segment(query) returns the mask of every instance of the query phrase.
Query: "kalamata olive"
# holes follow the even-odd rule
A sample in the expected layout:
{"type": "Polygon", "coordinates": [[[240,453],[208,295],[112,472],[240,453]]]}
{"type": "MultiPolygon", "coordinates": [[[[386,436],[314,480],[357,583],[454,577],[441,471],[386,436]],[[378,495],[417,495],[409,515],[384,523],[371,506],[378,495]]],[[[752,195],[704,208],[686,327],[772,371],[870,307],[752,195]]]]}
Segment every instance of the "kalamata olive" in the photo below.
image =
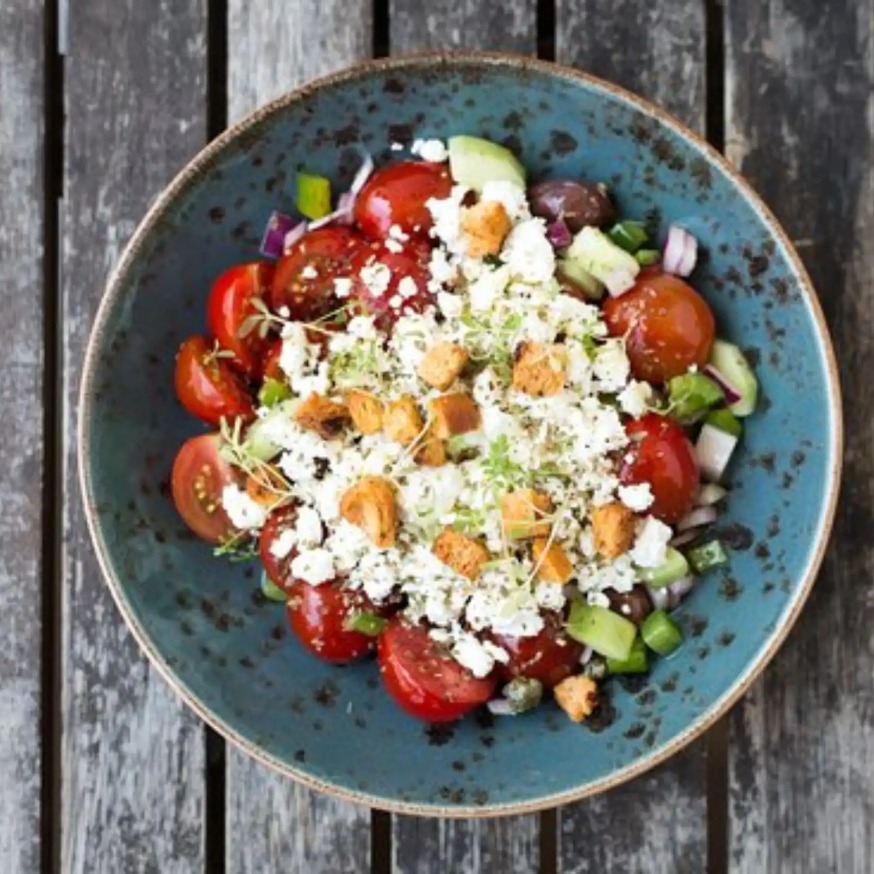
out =
{"type": "Polygon", "coordinates": [[[603,227],[613,222],[615,214],[613,205],[605,190],[593,183],[564,180],[541,181],[528,189],[528,197],[531,211],[534,215],[552,222],[562,218],[572,232],[576,233],[585,226],[603,227]]]}
{"type": "Polygon", "coordinates": [[[607,589],[604,593],[610,599],[610,608],[639,626],[652,611],[653,607],[648,593],[642,585],[636,585],[628,592],[620,593],[612,589],[607,589]]]}

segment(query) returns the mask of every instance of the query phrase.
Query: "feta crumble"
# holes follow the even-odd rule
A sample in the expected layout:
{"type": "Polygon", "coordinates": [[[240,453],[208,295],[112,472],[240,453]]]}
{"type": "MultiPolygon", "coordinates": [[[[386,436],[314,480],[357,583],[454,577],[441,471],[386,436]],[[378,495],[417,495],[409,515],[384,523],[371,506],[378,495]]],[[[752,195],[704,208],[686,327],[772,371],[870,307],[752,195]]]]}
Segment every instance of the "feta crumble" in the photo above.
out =
{"type": "Polygon", "coordinates": [[[426,162],[437,163],[442,163],[448,159],[448,150],[442,141],[438,139],[416,139],[411,146],[411,153],[420,157],[426,162]]]}
{"type": "Polygon", "coordinates": [[[267,509],[254,500],[243,490],[235,484],[228,484],[223,487],[222,494],[222,505],[227,515],[234,527],[241,530],[256,529],[260,528],[266,520],[267,514],[267,509]]]}

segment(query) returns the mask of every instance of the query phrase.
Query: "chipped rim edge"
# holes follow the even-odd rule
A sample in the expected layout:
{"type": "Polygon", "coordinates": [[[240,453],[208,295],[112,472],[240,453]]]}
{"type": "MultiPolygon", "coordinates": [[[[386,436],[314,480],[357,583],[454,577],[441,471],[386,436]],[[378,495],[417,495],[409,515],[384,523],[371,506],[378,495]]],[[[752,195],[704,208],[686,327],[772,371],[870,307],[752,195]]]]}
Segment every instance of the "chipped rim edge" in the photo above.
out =
{"type": "Polygon", "coordinates": [[[771,210],[735,167],[699,135],[658,106],[612,83],[574,68],[508,53],[461,51],[457,52],[427,52],[365,61],[310,81],[245,116],[201,149],[163,190],[144,216],[109,276],[91,330],[84,358],[79,395],[77,459],[85,516],[100,567],[115,602],[134,637],[160,675],[205,723],[257,761],[305,786],[348,801],[399,814],[460,818],[485,818],[537,812],[584,799],[625,783],[670,758],[708,730],[743,696],[784,643],[810,593],[830,539],[840,487],[844,437],[839,373],[827,324],[811,280],[792,243],[771,210]],[[817,542],[794,594],[767,641],[730,688],[681,733],[658,748],[609,775],[583,784],[577,789],[546,795],[538,799],[494,804],[448,806],[406,802],[354,790],[320,779],[262,750],[216,715],[185,685],[154,646],[136,616],[111,563],[98,519],[89,466],[91,410],[100,349],[110,313],[123,294],[127,277],[143,245],[165,212],[179,195],[237,137],[275,113],[317,91],[385,71],[436,66],[475,66],[523,68],[583,84],[612,96],[674,130],[724,172],[759,215],[770,232],[780,242],[802,290],[802,296],[816,326],[828,378],[829,410],[832,422],[827,490],[817,519],[817,542]]]}

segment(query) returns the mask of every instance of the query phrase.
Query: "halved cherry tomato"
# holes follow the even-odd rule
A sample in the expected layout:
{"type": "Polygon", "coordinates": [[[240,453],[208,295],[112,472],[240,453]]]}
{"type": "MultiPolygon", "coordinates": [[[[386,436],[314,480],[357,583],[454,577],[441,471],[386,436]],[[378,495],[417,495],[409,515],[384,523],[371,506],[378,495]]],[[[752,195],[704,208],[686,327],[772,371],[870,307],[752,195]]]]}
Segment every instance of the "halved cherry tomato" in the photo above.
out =
{"type": "Polygon", "coordinates": [[[271,581],[289,596],[296,581],[291,575],[290,566],[297,554],[297,550],[293,547],[286,556],[279,558],[272,553],[271,549],[284,530],[294,527],[297,517],[297,507],[293,504],[278,509],[270,514],[261,530],[259,538],[259,553],[264,569],[271,581]]]}
{"type": "Polygon", "coordinates": [[[296,581],[288,590],[287,612],[291,626],[297,637],[308,650],[325,661],[336,663],[348,662],[363,657],[375,649],[376,641],[373,637],[354,631],[347,630],[345,626],[351,615],[358,612],[378,612],[363,593],[345,589],[337,581],[316,586],[296,581]]]}
{"type": "Polygon", "coordinates": [[[391,620],[379,639],[378,658],[383,681],[388,691],[402,709],[414,717],[430,722],[443,722],[457,719],[489,700],[495,688],[496,678],[494,674],[482,679],[474,677],[472,673],[448,655],[430,636],[427,628],[420,625],[412,625],[397,617],[391,620]]]}
{"type": "Polygon", "coordinates": [[[264,379],[283,380],[283,373],[279,363],[282,350],[282,341],[278,339],[271,342],[265,354],[261,363],[262,374],[264,379]]]}
{"type": "Polygon", "coordinates": [[[189,413],[212,425],[219,425],[222,419],[231,420],[239,416],[245,421],[251,421],[255,416],[252,399],[243,381],[204,336],[192,336],[183,342],[177,356],[175,375],[176,395],[189,413]]]}
{"type": "Polygon", "coordinates": [[[240,336],[241,327],[245,320],[257,312],[252,304],[253,298],[262,298],[271,284],[275,268],[273,264],[266,262],[253,262],[233,267],[221,274],[213,284],[207,304],[207,322],[209,330],[222,348],[233,353],[232,363],[250,378],[259,375],[262,358],[271,341],[256,329],[247,332],[245,336],[240,336]]]}
{"type": "Polygon", "coordinates": [[[397,225],[403,233],[426,238],[432,225],[432,217],[426,205],[430,198],[445,199],[451,193],[452,182],[447,165],[414,161],[405,161],[386,166],[373,174],[358,196],[355,211],[355,221],[364,234],[376,239],[386,238],[392,225],[397,225]]]}
{"type": "Polygon", "coordinates": [[[706,363],[714,337],[715,325],[713,313],[707,303],[688,283],[670,274],[642,274],[633,288],[618,297],[606,299],[603,311],[608,329],[613,336],[624,336],[633,375],[638,379],[659,383],[686,372],[692,364],[700,366],[706,363]]]}
{"type": "Polygon", "coordinates": [[[354,272],[351,266],[352,260],[366,243],[361,235],[345,227],[329,226],[305,234],[277,264],[270,295],[271,308],[278,312],[282,306],[288,307],[291,319],[299,321],[313,321],[336,309],[341,304],[335,292],[334,280],[338,278],[352,278],[354,272]]]}
{"type": "Polygon", "coordinates": [[[434,297],[428,289],[430,247],[422,241],[412,240],[403,245],[401,251],[395,251],[378,242],[373,243],[359,253],[354,262],[355,277],[352,294],[360,311],[374,316],[376,325],[384,331],[389,331],[400,316],[410,312],[422,312],[433,302],[434,297]]]}
{"type": "Polygon", "coordinates": [[[499,671],[503,679],[508,680],[514,677],[525,677],[538,680],[550,689],[572,674],[578,666],[583,646],[565,634],[559,616],[553,612],[544,615],[545,623],[543,629],[536,635],[529,637],[516,637],[505,635],[493,634],[493,640],[510,654],[510,662],[500,666],[499,671]]]}
{"type": "Polygon", "coordinates": [[[654,499],[648,513],[667,523],[676,523],[692,509],[699,482],[699,473],[693,447],[682,427],[667,417],[652,413],[627,423],[626,431],[631,439],[619,477],[623,484],[649,483],[654,499]]]}
{"type": "Polygon", "coordinates": [[[220,437],[216,432],[191,438],[184,443],[177,454],[172,468],[171,483],[172,496],[178,512],[190,529],[201,538],[215,544],[236,532],[223,508],[221,501],[223,487],[228,484],[235,483],[238,479],[232,466],[219,455],[220,437]]]}

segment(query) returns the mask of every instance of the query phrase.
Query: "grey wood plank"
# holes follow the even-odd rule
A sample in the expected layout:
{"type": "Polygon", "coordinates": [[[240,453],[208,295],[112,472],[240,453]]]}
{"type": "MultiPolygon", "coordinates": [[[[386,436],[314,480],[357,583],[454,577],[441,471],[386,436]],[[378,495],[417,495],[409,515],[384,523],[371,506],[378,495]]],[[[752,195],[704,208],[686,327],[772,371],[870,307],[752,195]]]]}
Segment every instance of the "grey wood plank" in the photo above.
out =
{"type": "MultiPolygon", "coordinates": [[[[402,816],[393,817],[393,870],[399,874],[430,874],[434,872],[535,872],[539,866],[539,816],[531,815],[497,820],[425,820],[402,816]]],[[[426,4],[415,0],[390,0],[390,44],[393,54],[429,49],[482,48],[536,54],[536,1],[528,0],[486,4],[471,0],[434,0],[426,4]]]]}
{"type": "Polygon", "coordinates": [[[734,872],[870,872],[874,866],[874,627],[872,516],[874,505],[874,423],[870,405],[858,400],[870,396],[870,374],[874,365],[874,263],[869,252],[874,235],[874,8],[870,3],[838,0],[825,7],[809,0],[731,0],[726,5],[727,151],[784,221],[817,286],[833,334],[844,387],[847,446],[843,493],[831,548],[809,602],[787,644],[755,688],[732,715],[730,726],[730,866],[734,872]]]}
{"type": "MultiPolygon", "coordinates": [[[[707,852],[706,740],[699,741],[664,766],[608,794],[564,807],[559,812],[559,870],[567,874],[606,870],[673,874],[704,871],[707,852]],[[610,840],[604,840],[604,823],[623,823],[623,827],[610,829],[610,840]]],[[[629,0],[556,0],[556,59],[613,81],[660,104],[696,130],[703,131],[705,116],[705,31],[704,4],[696,0],[658,0],[644,4],[629,0]]]]}
{"type": "MultiPolygon", "coordinates": [[[[309,874],[370,871],[370,812],[366,809],[313,792],[275,773],[231,747],[227,755],[227,871],[232,872],[305,872],[309,874]]],[[[311,78],[370,56],[372,48],[371,3],[330,0],[316,4],[303,0],[278,4],[265,0],[229,0],[229,10],[228,116],[231,123],[260,105],[311,78]]]]}
{"type": "Polygon", "coordinates": [[[41,5],[22,0],[0,5],[0,106],[4,115],[0,138],[0,287],[3,291],[0,343],[4,351],[3,377],[0,381],[0,421],[4,422],[0,462],[0,616],[0,639],[4,640],[0,659],[0,856],[7,870],[26,872],[39,870],[40,770],[41,571],[43,422],[40,401],[44,379],[42,273],[43,218],[43,14],[41,5]]]}
{"type": "Polygon", "coordinates": [[[132,0],[94,0],[70,5],[66,77],[65,194],[63,224],[64,435],[63,574],[63,739],[62,870],[66,872],[194,872],[204,869],[204,729],[146,661],[117,613],[94,559],[85,526],[76,477],[75,443],[76,399],[84,346],[107,273],[151,200],[191,154],[205,142],[206,5],[204,0],[176,0],[145,4],[132,0]]]}

